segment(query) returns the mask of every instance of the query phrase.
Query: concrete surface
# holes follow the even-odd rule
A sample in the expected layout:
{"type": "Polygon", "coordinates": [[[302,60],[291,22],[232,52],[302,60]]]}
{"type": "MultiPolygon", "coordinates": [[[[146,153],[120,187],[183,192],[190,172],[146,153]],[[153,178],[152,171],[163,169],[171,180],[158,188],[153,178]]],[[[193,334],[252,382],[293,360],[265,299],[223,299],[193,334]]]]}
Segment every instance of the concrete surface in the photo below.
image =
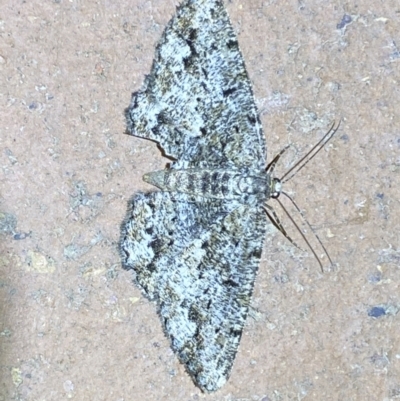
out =
{"type": "Polygon", "coordinates": [[[253,300],[253,306],[230,380],[217,394],[205,395],[196,389],[164,339],[155,307],[144,298],[121,267],[117,246],[120,224],[126,212],[126,202],[135,191],[151,188],[141,181],[142,173],[164,167],[166,162],[154,143],[125,135],[123,111],[149,71],[156,44],[177,3],[173,1],[76,1],[4,1],[0,4],[0,247],[0,400],[149,400],[249,400],[253,401],[308,400],[394,400],[400,398],[400,257],[399,236],[400,216],[400,47],[400,7],[398,1],[236,1],[226,2],[252,80],[265,131],[269,160],[288,142],[295,146],[283,163],[289,163],[315,143],[334,120],[342,119],[340,130],[329,146],[287,185],[337,264],[322,273],[311,254],[292,247],[282,236],[271,229],[268,235],[253,300]]]}

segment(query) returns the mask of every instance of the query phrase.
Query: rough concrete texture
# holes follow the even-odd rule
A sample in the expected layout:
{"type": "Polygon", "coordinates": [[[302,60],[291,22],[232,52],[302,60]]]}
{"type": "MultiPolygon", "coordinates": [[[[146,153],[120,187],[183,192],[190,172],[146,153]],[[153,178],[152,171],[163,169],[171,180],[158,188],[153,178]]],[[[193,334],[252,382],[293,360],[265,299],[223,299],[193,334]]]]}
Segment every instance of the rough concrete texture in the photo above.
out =
{"type": "MultiPolygon", "coordinates": [[[[267,238],[249,319],[229,382],[217,394],[203,395],[194,385],[168,346],[154,307],[131,282],[130,274],[121,270],[117,244],[127,201],[135,191],[150,189],[141,179],[142,173],[163,167],[166,162],[154,143],[125,135],[124,109],[129,104],[131,92],[138,89],[150,69],[155,45],[178,2],[157,0],[105,1],[3,1],[0,6],[0,238],[1,242],[0,271],[0,400],[47,400],[204,400],[392,400],[400,398],[400,256],[399,237],[400,217],[400,71],[400,4],[394,0],[378,2],[302,1],[225,1],[237,33],[264,125],[269,159],[288,143],[294,144],[280,170],[314,144],[333,121],[343,120],[339,131],[328,147],[287,185],[337,264],[321,272],[313,256],[294,247],[272,229],[267,238]]],[[[284,225],[299,240],[289,222],[284,225]]]]}

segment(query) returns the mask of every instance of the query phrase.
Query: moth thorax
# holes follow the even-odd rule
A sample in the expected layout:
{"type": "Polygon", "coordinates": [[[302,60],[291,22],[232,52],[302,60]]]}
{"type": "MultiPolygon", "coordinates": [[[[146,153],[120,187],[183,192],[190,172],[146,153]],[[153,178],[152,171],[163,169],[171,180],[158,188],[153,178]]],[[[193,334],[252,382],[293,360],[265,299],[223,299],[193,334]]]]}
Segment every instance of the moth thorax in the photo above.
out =
{"type": "Polygon", "coordinates": [[[248,176],[240,177],[238,184],[239,190],[241,193],[252,194],[267,194],[271,187],[271,178],[267,175],[265,176],[248,176]]]}

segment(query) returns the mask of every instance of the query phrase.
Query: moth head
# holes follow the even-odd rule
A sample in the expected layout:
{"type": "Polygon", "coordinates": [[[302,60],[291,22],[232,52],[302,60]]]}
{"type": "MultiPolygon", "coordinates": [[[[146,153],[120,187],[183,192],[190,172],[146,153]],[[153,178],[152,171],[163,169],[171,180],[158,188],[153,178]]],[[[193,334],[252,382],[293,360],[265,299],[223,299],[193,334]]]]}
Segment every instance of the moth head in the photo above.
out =
{"type": "Polygon", "coordinates": [[[277,178],[274,178],[271,180],[270,189],[271,198],[277,199],[279,196],[282,190],[282,184],[281,180],[277,178]]]}

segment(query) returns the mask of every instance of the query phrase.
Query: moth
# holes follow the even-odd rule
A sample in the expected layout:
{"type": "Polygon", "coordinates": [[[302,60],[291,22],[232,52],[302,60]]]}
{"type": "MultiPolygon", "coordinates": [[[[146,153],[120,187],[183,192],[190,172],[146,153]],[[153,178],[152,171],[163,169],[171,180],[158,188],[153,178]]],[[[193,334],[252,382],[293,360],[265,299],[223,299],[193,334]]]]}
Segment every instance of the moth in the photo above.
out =
{"type": "Polygon", "coordinates": [[[224,385],[230,374],[247,316],[266,232],[268,215],[282,232],[282,226],[265,204],[271,198],[277,198],[281,191],[281,180],[274,178],[272,172],[280,154],[266,168],[266,144],[248,76],[235,34],[222,1],[216,0],[184,0],[167,26],[157,47],[151,71],[140,90],[133,94],[130,106],[126,111],[127,133],[157,142],[166,155],[173,160],[168,169],[146,174],[143,179],[157,187],[159,191],[135,194],[129,203],[127,216],[122,226],[120,245],[123,267],[134,272],[134,280],[148,298],[156,303],[163,328],[172,348],[197,386],[204,392],[212,392],[224,385]]]}

